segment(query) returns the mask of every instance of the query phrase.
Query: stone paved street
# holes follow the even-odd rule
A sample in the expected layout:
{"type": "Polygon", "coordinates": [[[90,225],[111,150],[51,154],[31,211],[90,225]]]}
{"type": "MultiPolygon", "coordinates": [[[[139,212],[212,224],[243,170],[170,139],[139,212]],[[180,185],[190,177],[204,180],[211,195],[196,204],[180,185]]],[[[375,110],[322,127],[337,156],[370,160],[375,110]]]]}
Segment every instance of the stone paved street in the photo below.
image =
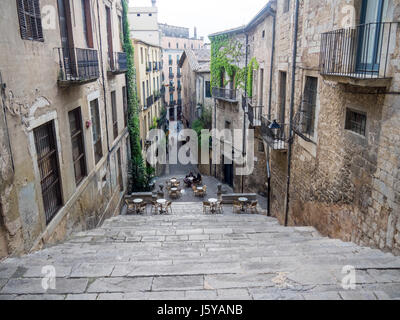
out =
{"type": "Polygon", "coordinates": [[[0,299],[307,299],[400,299],[400,257],[336,240],[321,237],[312,227],[293,227],[285,228],[279,225],[275,219],[260,215],[234,215],[227,206],[223,215],[203,215],[201,203],[177,203],[173,204],[173,214],[162,216],[119,216],[107,220],[101,228],[77,234],[65,243],[19,258],[11,258],[0,263],[0,299]],[[356,290],[344,290],[341,285],[343,276],[342,267],[350,264],[356,267],[356,290]],[[42,267],[53,265],[56,271],[56,287],[46,292],[42,286],[42,267]]]}

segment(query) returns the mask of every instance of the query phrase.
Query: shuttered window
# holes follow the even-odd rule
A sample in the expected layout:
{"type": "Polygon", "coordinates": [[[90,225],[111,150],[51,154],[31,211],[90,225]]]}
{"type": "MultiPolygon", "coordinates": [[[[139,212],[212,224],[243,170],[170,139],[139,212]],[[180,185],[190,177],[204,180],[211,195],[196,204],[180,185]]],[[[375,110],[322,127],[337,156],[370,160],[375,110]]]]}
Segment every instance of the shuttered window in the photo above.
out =
{"type": "Polygon", "coordinates": [[[116,93],[117,92],[113,91],[111,93],[111,97],[112,115],[113,129],[114,141],[118,136],[119,135],[118,124],[117,110],[116,101],[116,93]]]}
{"type": "Polygon", "coordinates": [[[25,40],[44,41],[41,17],[40,7],[39,0],[17,0],[17,7],[20,26],[21,38],[25,40]]]}
{"type": "Polygon", "coordinates": [[[71,134],[72,152],[74,168],[76,184],[77,186],[83,179],[87,175],[86,165],[86,160],[84,148],[83,134],[82,125],[81,108],[77,108],[68,114],[71,134]]]}

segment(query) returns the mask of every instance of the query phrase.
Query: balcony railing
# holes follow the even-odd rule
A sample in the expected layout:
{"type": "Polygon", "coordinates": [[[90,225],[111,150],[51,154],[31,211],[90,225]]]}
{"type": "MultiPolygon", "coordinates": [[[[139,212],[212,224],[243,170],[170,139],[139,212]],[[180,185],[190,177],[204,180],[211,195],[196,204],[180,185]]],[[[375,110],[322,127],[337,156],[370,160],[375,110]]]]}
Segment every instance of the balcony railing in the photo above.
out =
{"type": "Polygon", "coordinates": [[[263,110],[263,106],[255,106],[250,103],[248,105],[248,114],[249,120],[251,124],[253,127],[257,127],[261,126],[261,119],[263,110]]]}
{"type": "Polygon", "coordinates": [[[213,97],[217,99],[220,99],[232,102],[237,102],[237,90],[235,89],[216,88],[213,88],[212,91],[213,97]]]}
{"type": "Polygon", "coordinates": [[[175,87],[170,85],[169,88],[169,92],[174,92],[175,91],[175,87]]]}
{"type": "Polygon", "coordinates": [[[59,85],[65,85],[78,84],[90,82],[94,81],[98,79],[100,74],[99,67],[98,53],[97,50],[88,49],[72,48],[58,48],[60,70],[59,75],[59,85]]]}
{"type": "Polygon", "coordinates": [[[181,72],[178,72],[177,74],[177,78],[181,78],[182,76],[181,72]]]}
{"type": "Polygon", "coordinates": [[[285,124],[280,124],[275,120],[272,121],[261,115],[261,128],[262,136],[265,142],[274,150],[279,150],[283,151],[288,149],[289,127],[285,124]]]}
{"type": "Polygon", "coordinates": [[[182,99],[178,99],[177,102],[177,104],[178,106],[182,106],[182,99]]]}
{"type": "Polygon", "coordinates": [[[175,107],[176,103],[176,101],[174,100],[172,101],[170,101],[169,104],[170,107],[175,107]]]}
{"type": "Polygon", "coordinates": [[[182,90],[182,86],[180,85],[177,86],[177,91],[181,91],[182,90]]]}
{"type": "Polygon", "coordinates": [[[158,69],[158,63],[157,62],[153,62],[153,71],[157,71],[158,69]]]}
{"type": "Polygon", "coordinates": [[[146,72],[151,72],[152,70],[152,63],[151,62],[147,62],[146,65],[146,72]]]}
{"type": "Polygon", "coordinates": [[[388,22],[382,23],[370,23],[349,28],[337,30],[321,34],[320,74],[324,75],[355,78],[356,79],[382,79],[387,78],[387,72],[389,60],[389,50],[395,39],[392,39],[396,32],[396,23],[388,22]]]}
{"type": "Polygon", "coordinates": [[[174,79],[174,74],[173,73],[169,73],[169,79],[174,79]]]}
{"type": "Polygon", "coordinates": [[[155,96],[151,95],[146,99],[146,103],[147,107],[151,107],[153,105],[154,101],[154,97],[155,96]]]}
{"type": "Polygon", "coordinates": [[[110,68],[109,72],[111,72],[113,74],[119,74],[127,72],[128,68],[127,63],[127,54],[124,52],[114,52],[112,58],[114,60],[110,61],[110,68]]]}

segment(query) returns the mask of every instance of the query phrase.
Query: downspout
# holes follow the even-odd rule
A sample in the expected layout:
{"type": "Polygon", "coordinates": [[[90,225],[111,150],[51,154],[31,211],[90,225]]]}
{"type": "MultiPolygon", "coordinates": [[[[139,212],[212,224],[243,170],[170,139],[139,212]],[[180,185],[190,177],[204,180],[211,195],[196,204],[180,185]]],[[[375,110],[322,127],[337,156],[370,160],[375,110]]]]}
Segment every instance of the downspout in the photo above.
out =
{"type": "Polygon", "coordinates": [[[285,214],[285,226],[288,226],[289,204],[290,202],[290,188],[291,166],[292,151],[293,139],[293,125],[292,121],[294,110],[295,85],[296,66],[297,48],[298,19],[299,11],[299,0],[296,0],[295,12],[294,31],[292,66],[291,92],[291,98],[289,118],[289,131],[288,154],[287,179],[286,201],[285,214]]]}
{"type": "MultiPolygon", "coordinates": [[[[268,119],[271,119],[272,99],[272,89],[273,73],[273,69],[275,49],[275,39],[276,17],[276,12],[271,10],[271,14],[273,18],[272,41],[271,59],[270,66],[270,78],[268,106],[268,119]]],[[[267,207],[267,216],[271,216],[271,180],[270,157],[270,149],[268,145],[267,150],[267,196],[268,200],[267,207]]]]}
{"type": "MultiPolygon", "coordinates": [[[[247,96],[247,83],[248,63],[248,45],[249,47],[248,40],[248,35],[246,32],[246,41],[245,62],[245,71],[246,69],[245,76],[245,96],[244,94],[245,102],[245,107],[243,119],[243,132],[242,153],[242,159],[245,159],[246,153],[245,149],[246,147],[246,116],[248,115],[247,96]]],[[[242,172],[241,181],[241,193],[244,193],[244,176],[242,172]]]]}
{"type": "Polygon", "coordinates": [[[109,163],[110,152],[109,137],[108,123],[107,108],[107,100],[105,83],[104,70],[103,54],[102,49],[101,25],[100,22],[100,13],[99,0],[97,0],[97,4],[98,22],[98,29],[100,46],[99,50],[101,66],[102,70],[102,82],[104,98],[105,119],[106,125],[107,145],[108,154],[107,158],[109,163]]]}

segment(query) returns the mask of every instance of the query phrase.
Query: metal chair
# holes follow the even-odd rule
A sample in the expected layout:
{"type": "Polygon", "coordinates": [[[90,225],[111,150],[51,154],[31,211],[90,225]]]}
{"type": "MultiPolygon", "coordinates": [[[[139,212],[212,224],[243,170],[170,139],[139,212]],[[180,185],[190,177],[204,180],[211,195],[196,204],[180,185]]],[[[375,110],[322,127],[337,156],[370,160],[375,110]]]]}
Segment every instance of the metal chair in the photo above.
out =
{"type": "Polygon", "coordinates": [[[218,201],[216,205],[217,209],[217,210],[221,215],[223,212],[223,205],[222,201],[218,201]]]}
{"type": "Polygon", "coordinates": [[[137,208],[137,210],[138,214],[142,214],[147,213],[147,205],[144,201],[143,203],[139,204],[137,208]]]}
{"type": "Polygon", "coordinates": [[[131,212],[135,212],[135,208],[136,208],[135,204],[129,199],[125,199],[125,202],[127,206],[127,213],[129,214],[131,212]]]}
{"type": "Polygon", "coordinates": [[[167,214],[169,209],[172,215],[173,214],[172,209],[172,202],[170,201],[168,201],[165,208],[165,211],[167,214]]]}
{"type": "Polygon", "coordinates": [[[238,201],[234,200],[233,205],[233,212],[235,212],[235,209],[237,214],[238,212],[237,213],[238,209],[240,213],[242,210],[242,204],[238,201]]]}
{"type": "Polygon", "coordinates": [[[253,201],[249,204],[248,208],[253,214],[254,212],[258,214],[258,208],[257,210],[258,201],[253,201]]]}
{"type": "Polygon", "coordinates": [[[160,205],[155,201],[152,201],[151,203],[152,207],[151,205],[151,213],[150,211],[151,215],[153,211],[154,210],[156,214],[159,214],[160,205]]]}
{"type": "Polygon", "coordinates": [[[208,201],[203,201],[203,213],[206,213],[207,211],[207,209],[211,210],[211,203],[208,201]]]}

